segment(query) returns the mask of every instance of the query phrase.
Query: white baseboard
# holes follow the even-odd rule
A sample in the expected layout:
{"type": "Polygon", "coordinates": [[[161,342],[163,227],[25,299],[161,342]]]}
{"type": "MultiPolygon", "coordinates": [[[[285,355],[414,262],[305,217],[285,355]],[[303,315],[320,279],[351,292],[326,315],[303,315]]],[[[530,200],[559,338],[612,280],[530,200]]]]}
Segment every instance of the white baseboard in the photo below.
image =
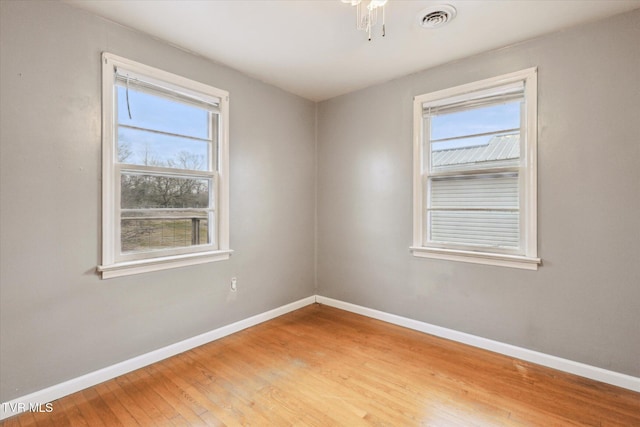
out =
{"type": "Polygon", "coordinates": [[[316,296],[316,302],[383,321],[433,335],[523,360],[540,365],[638,392],[640,392],[640,378],[600,368],[566,359],[480,337],[415,320],[337,300],[321,296],[316,296]]]}
{"type": "Polygon", "coordinates": [[[143,367],[213,341],[311,304],[315,302],[315,295],[306,298],[219,328],[179,342],[90,373],[0,404],[0,420],[4,419],[33,408],[42,407],[47,403],[143,367]]]}
{"type": "Polygon", "coordinates": [[[640,392],[640,378],[635,377],[507,344],[426,323],[322,296],[314,295],[294,302],[162,348],[64,382],[0,404],[0,420],[10,417],[31,408],[43,407],[47,403],[175,355],[285,314],[316,302],[433,335],[559,370],[634,391],[640,392]]]}

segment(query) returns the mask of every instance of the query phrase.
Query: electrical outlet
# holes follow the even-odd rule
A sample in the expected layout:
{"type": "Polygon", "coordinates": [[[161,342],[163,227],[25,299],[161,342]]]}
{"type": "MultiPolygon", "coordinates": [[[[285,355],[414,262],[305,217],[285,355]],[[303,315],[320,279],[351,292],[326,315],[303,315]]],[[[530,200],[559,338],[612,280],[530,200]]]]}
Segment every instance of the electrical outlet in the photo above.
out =
{"type": "Polygon", "coordinates": [[[237,281],[236,277],[232,277],[234,278],[231,278],[231,291],[234,291],[234,293],[237,289],[237,281]]]}

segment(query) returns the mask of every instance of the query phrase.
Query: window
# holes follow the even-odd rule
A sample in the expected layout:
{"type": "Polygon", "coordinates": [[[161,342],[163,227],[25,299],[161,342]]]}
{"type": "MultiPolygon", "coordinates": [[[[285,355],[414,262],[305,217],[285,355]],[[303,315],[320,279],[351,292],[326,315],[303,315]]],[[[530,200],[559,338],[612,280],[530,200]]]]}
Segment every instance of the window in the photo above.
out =
{"type": "Polygon", "coordinates": [[[537,79],[536,68],[522,71],[419,96],[414,100],[414,241],[411,249],[415,256],[530,269],[536,269],[541,261],[537,257],[537,238],[536,197],[537,79]]]}
{"type": "Polygon", "coordinates": [[[227,259],[230,255],[228,222],[228,93],[213,87],[106,53],[103,57],[103,220],[102,238],[103,242],[102,264],[97,269],[106,278],[227,259]]]}

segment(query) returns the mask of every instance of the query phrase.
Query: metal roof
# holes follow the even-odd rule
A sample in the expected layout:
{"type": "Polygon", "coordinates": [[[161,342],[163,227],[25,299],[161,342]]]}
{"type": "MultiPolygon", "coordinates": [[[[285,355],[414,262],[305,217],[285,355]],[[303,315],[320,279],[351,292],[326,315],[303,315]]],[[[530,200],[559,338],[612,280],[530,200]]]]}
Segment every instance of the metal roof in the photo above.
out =
{"type": "Polygon", "coordinates": [[[500,135],[495,136],[490,139],[487,144],[469,147],[432,151],[432,162],[433,166],[445,166],[463,164],[495,161],[519,158],[519,134],[500,135]]]}

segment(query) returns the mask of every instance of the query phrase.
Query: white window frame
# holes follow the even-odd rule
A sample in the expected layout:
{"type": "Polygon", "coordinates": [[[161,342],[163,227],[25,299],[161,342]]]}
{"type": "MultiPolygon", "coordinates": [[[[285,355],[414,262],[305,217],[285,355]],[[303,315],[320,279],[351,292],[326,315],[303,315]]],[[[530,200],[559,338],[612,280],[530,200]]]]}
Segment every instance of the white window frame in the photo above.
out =
{"type": "MultiPolygon", "coordinates": [[[[102,263],[96,268],[103,279],[168,269],[229,259],[232,252],[229,245],[229,92],[152,67],[108,53],[102,53],[102,263]],[[209,192],[215,212],[215,222],[208,227],[212,230],[212,241],[208,244],[176,249],[138,253],[126,255],[120,253],[120,179],[121,171],[130,168],[117,162],[116,103],[116,70],[124,70],[130,73],[178,95],[196,99],[217,99],[219,113],[217,143],[217,151],[209,156],[214,163],[209,172],[189,171],[189,176],[199,176],[210,181],[209,192]]],[[[137,172],[154,172],[170,175],[181,176],[180,170],[157,167],[135,166],[137,172]]]]}
{"type": "Polygon", "coordinates": [[[414,97],[413,197],[413,244],[410,248],[413,255],[419,257],[536,270],[541,262],[537,252],[537,70],[535,67],[414,97]],[[524,81],[525,112],[521,124],[522,128],[520,140],[520,160],[516,168],[519,175],[520,215],[520,247],[518,253],[484,248],[465,247],[460,245],[431,245],[426,240],[426,202],[427,178],[430,173],[430,161],[424,161],[428,132],[424,117],[424,105],[441,105],[444,100],[451,100],[454,96],[456,101],[475,98],[480,91],[524,81]]]}

